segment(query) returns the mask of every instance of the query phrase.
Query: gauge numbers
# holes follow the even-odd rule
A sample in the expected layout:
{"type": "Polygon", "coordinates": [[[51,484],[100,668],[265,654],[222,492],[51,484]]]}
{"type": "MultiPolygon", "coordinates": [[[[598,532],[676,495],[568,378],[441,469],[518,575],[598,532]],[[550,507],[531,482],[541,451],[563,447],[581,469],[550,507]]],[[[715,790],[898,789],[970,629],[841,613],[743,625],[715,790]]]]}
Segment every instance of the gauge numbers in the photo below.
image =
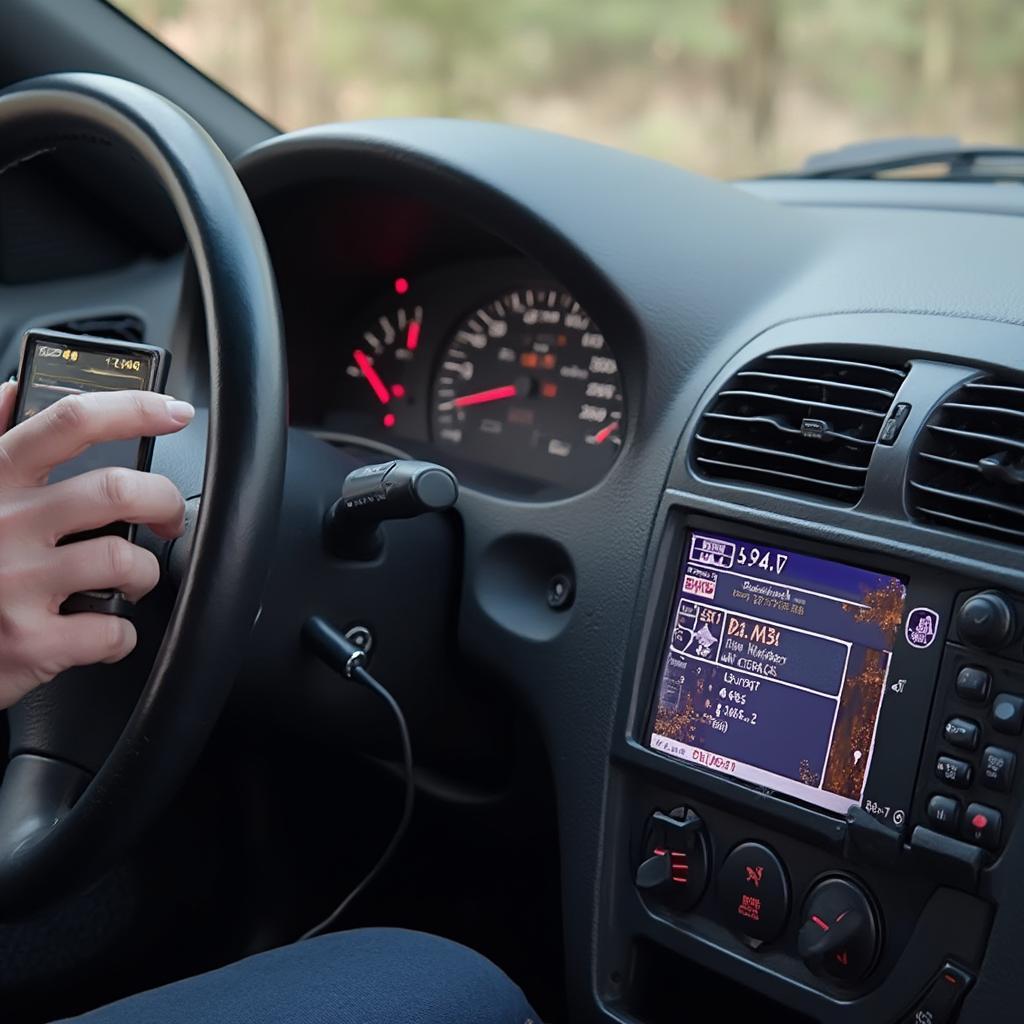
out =
{"type": "Polygon", "coordinates": [[[440,356],[434,382],[432,427],[435,441],[466,458],[512,473],[574,487],[592,485],[609,469],[623,442],[623,398],[618,366],[600,330],[570,294],[556,286],[514,288],[466,317],[457,327],[440,356]]]}

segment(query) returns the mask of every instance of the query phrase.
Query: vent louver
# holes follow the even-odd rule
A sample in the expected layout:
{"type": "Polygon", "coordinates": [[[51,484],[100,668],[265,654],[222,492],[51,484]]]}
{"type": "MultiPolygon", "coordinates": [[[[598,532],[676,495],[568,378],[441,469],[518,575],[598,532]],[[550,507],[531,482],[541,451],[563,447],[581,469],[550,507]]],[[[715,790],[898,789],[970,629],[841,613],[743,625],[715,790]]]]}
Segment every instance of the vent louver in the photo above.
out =
{"type": "Polygon", "coordinates": [[[964,385],[936,410],[927,424],[911,468],[909,498],[915,517],[963,532],[1024,544],[1024,387],[984,376],[964,385]]]}
{"type": "Polygon", "coordinates": [[[748,482],[783,490],[822,496],[854,506],[861,497],[871,454],[906,372],[902,367],[803,351],[779,352],[757,359],[730,379],[702,418],[692,454],[696,468],[706,476],[748,482]]]}
{"type": "Polygon", "coordinates": [[[129,342],[142,342],[144,338],[144,327],[142,321],[137,317],[127,314],[121,315],[113,314],[101,316],[80,318],[57,324],[50,325],[50,329],[73,334],[89,335],[129,342]]]}

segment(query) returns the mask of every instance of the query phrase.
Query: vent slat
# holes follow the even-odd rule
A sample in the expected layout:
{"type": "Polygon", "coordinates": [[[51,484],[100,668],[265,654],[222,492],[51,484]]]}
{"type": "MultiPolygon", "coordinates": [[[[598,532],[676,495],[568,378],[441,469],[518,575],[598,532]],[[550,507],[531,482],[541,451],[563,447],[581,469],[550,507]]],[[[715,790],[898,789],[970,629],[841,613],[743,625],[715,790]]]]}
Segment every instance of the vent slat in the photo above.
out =
{"type": "Polygon", "coordinates": [[[718,397],[742,398],[761,401],[773,401],[796,406],[817,408],[881,419],[886,417],[888,411],[879,411],[814,400],[810,400],[767,392],[740,390],[723,390],[718,397]]]}
{"type": "Polygon", "coordinates": [[[816,377],[804,377],[778,373],[771,371],[747,370],[736,374],[737,378],[754,377],[767,380],[788,383],[795,383],[825,388],[837,388],[865,394],[877,395],[890,400],[897,394],[895,390],[862,385],[839,380],[829,380],[816,377]]]}
{"type": "Polygon", "coordinates": [[[792,353],[775,353],[766,357],[766,361],[771,362],[785,360],[802,363],[815,363],[835,368],[849,368],[866,371],[874,375],[888,375],[902,380],[906,375],[906,370],[874,364],[831,358],[792,353]]]}
{"type": "Polygon", "coordinates": [[[942,510],[919,505],[917,509],[918,513],[960,526],[969,528],[970,532],[979,533],[986,533],[991,532],[1014,538],[1020,541],[1024,541],[1024,531],[992,524],[978,520],[952,514],[942,510]]]}
{"type": "Polygon", "coordinates": [[[941,455],[934,453],[922,451],[920,454],[921,458],[929,461],[957,467],[964,470],[976,473],[980,473],[980,467],[975,461],[974,463],[941,455]]]}
{"type": "Polygon", "coordinates": [[[799,481],[804,483],[830,487],[838,492],[859,494],[862,490],[862,485],[855,485],[841,484],[778,470],[712,459],[704,456],[697,456],[697,463],[717,466],[756,474],[760,474],[790,481],[799,481]]]}
{"type": "Polygon", "coordinates": [[[835,350],[812,349],[778,352],[759,358],[736,372],[706,409],[694,439],[692,454],[694,468],[705,476],[743,481],[747,484],[818,496],[853,506],[862,495],[868,467],[877,439],[906,373],[900,364],[880,365],[861,358],[864,350],[851,348],[852,359],[841,358],[835,350]]]}
{"type": "MultiPolygon", "coordinates": [[[[717,412],[712,410],[705,413],[705,419],[728,421],[738,423],[751,423],[768,426],[790,436],[803,436],[801,429],[797,427],[792,427],[780,422],[776,418],[769,416],[746,416],[717,412]]],[[[873,447],[876,442],[831,430],[830,436],[857,446],[873,447]]]]}
{"type": "Polygon", "coordinates": [[[930,423],[928,428],[932,431],[972,442],[976,442],[1004,448],[1009,447],[1024,451],[1024,437],[1019,439],[998,435],[977,432],[930,423]]]}
{"type": "Polygon", "coordinates": [[[947,402],[944,407],[947,410],[954,410],[964,412],[982,414],[986,416],[995,415],[1004,415],[1024,420],[1024,409],[1015,409],[996,406],[986,406],[960,402],[947,402]]]}
{"type": "Polygon", "coordinates": [[[1024,506],[1017,506],[1001,501],[990,499],[967,492],[950,491],[946,489],[927,485],[911,479],[911,487],[924,493],[941,498],[948,501],[971,505],[1000,512],[1004,512],[1008,515],[1024,519],[1024,506]]]}
{"type": "Polygon", "coordinates": [[[991,393],[996,392],[1006,395],[1014,396],[1024,404],[1024,387],[998,383],[982,382],[973,382],[966,385],[963,390],[967,392],[991,393]]]}
{"type": "Polygon", "coordinates": [[[1024,471],[1024,385],[988,377],[967,382],[933,413],[923,434],[909,475],[909,505],[916,518],[956,530],[957,534],[970,534],[1016,544],[1024,543],[1024,487],[1016,482],[1024,471]]]}
{"type": "Polygon", "coordinates": [[[862,473],[866,471],[867,465],[867,459],[861,464],[851,464],[809,456],[780,449],[775,449],[722,439],[705,436],[698,434],[695,440],[749,453],[796,460],[808,464],[849,472],[862,473]]]}

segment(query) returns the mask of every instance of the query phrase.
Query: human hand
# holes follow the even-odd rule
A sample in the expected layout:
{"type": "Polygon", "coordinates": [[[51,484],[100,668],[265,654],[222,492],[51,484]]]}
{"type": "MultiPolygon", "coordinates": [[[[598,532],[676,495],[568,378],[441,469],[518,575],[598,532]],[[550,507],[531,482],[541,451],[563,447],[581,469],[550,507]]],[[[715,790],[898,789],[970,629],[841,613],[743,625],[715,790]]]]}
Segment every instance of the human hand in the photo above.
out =
{"type": "MultiPolygon", "coordinates": [[[[11,706],[28,691],[73,666],[118,662],[134,649],[137,639],[133,624],[117,616],[89,613],[60,616],[59,607],[70,594],[85,590],[118,590],[134,602],[154,588],[161,574],[156,556],[122,537],[102,536],[57,546],[62,537],[120,522],[144,524],[168,540],[182,534],[185,502],[176,487],[164,476],[123,468],[98,469],[48,485],[49,472],[95,443],[178,432],[194,418],[193,406],[152,392],[113,392],[68,396],[0,435],[0,709],[11,706]]],[[[0,384],[0,431],[11,421],[16,394],[15,383],[0,384]]]]}

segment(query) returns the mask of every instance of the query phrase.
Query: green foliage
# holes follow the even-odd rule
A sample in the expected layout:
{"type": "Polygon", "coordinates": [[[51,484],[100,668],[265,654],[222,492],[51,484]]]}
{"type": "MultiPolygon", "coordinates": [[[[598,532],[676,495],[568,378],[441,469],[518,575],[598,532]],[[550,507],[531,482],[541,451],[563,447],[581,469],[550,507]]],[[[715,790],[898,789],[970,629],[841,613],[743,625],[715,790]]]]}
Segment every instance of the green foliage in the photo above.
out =
{"type": "Polygon", "coordinates": [[[337,117],[438,114],[513,120],[564,130],[673,159],[712,173],[750,173],[797,162],[811,150],[878,134],[948,133],[1006,143],[1024,140],[1024,3],[1016,0],[119,0],[123,8],[285,127],[337,117]]]}

